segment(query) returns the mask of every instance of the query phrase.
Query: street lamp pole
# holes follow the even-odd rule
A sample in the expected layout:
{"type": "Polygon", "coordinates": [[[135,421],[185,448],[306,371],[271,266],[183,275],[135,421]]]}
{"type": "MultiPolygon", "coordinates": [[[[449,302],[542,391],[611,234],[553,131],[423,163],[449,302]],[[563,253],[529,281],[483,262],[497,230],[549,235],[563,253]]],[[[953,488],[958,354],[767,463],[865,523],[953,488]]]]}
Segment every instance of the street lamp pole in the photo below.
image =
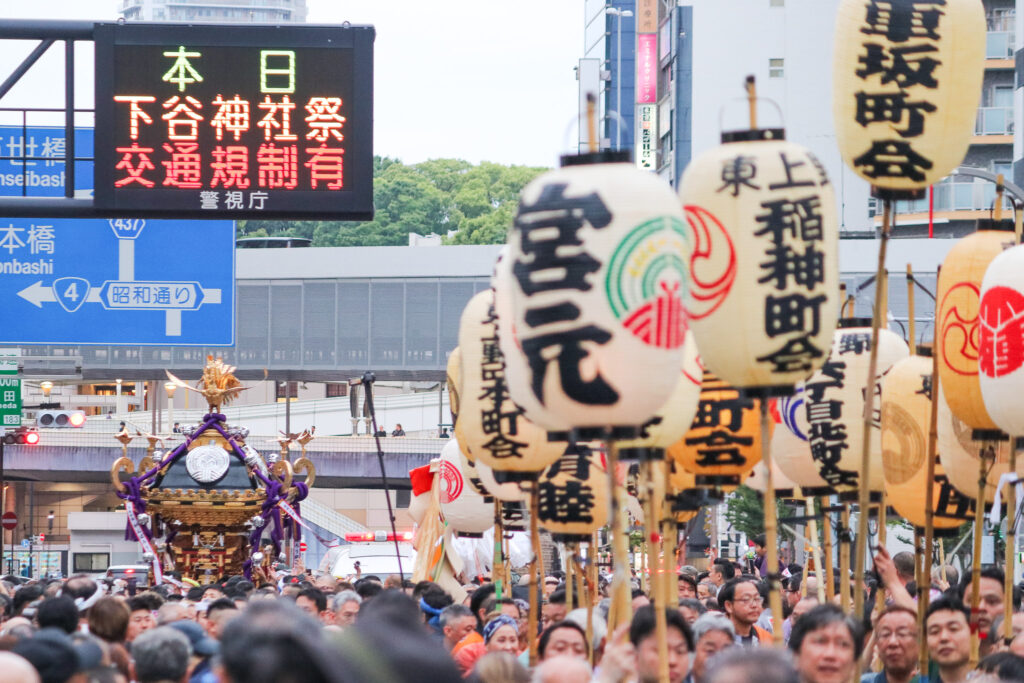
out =
{"type": "Polygon", "coordinates": [[[622,115],[621,94],[621,88],[622,74],[621,70],[622,40],[622,18],[633,16],[632,10],[626,10],[613,7],[606,8],[607,13],[617,17],[617,40],[616,71],[616,111],[619,115],[616,125],[616,150],[621,149],[621,127],[623,119],[622,115]]]}

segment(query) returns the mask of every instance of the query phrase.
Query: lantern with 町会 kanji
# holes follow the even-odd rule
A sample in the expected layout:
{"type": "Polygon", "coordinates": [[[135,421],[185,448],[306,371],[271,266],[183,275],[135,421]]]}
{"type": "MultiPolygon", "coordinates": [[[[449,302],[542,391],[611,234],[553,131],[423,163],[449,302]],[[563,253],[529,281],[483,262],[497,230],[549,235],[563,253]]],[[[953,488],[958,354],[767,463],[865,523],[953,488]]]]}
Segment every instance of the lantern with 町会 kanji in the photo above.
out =
{"type": "Polygon", "coordinates": [[[609,508],[609,492],[608,477],[601,464],[600,453],[581,443],[568,447],[562,457],[543,472],[538,483],[539,498],[538,507],[538,519],[540,526],[550,532],[556,542],[570,543],[590,541],[592,533],[607,524],[609,508]]]}
{"type": "Polygon", "coordinates": [[[771,453],[773,462],[785,477],[799,487],[804,496],[815,496],[830,495],[833,491],[825,480],[821,478],[818,468],[812,458],[808,438],[810,430],[804,403],[805,397],[803,382],[796,386],[794,395],[779,398],[776,406],[781,422],[776,426],[771,443],[771,453]]]}
{"type": "Polygon", "coordinates": [[[1024,246],[1018,245],[1004,251],[996,256],[989,265],[982,280],[979,311],[978,379],[986,413],[997,427],[1011,435],[1024,435],[1024,413],[1019,402],[1024,394],[1024,246]]]}
{"type": "MultiPolygon", "coordinates": [[[[983,332],[980,325],[980,292],[984,275],[993,259],[1014,243],[1013,233],[997,229],[982,229],[958,241],[944,259],[938,279],[936,298],[936,347],[939,375],[943,392],[952,413],[971,428],[980,432],[995,432],[999,429],[986,410],[979,379],[979,342],[983,332]]],[[[1009,222],[984,227],[1012,227],[1009,222]]],[[[988,313],[998,316],[998,310],[990,307],[988,313]]]]}
{"type": "Polygon", "coordinates": [[[668,399],[677,384],[686,328],[680,297],[686,286],[686,238],[680,205],[667,182],[628,163],[589,163],[608,155],[598,154],[570,158],[572,164],[543,174],[525,187],[508,243],[510,314],[515,335],[501,334],[501,348],[506,356],[521,354],[520,362],[508,364],[507,380],[511,397],[537,425],[554,432],[592,428],[601,433],[610,426],[633,430],[647,422],[668,399]]]}
{"type": "Polygon", "coordinates": [[[837,14],[833,68],[833,110],[837,140],[845,163],[875,187],[899,191],[919,191],[941,180],[962,162],[974,133],[985,68],[986,24],[982,0],[841,0],[837,14]]]}
{"type": "Polygon", "coordinates": [[[457,441],[452,438],[442,449],[438,471],[439,483],[439,497],[441,513],[449,525],[461,536],[478,537],[494,524],[494,505],[474,490],[462,468],[462,462],[457,441]]]}
{"type": "Polygon", "coordinates": [[[789,395],[794,384],[807,378],[825,362],[838,310],[838,224],[833,187],[820,161],[808,149],[784,140],[782,128],[724,133],[723,144],[702,154],[688,165],[679,189],[686,213],[689,278],[682,300],[706,368],[731,385],[769,395],[789,395]]]}
{"type": "Polygon", "coordinates": [[[712,487],[735,488],[761,458],[760,400],[743,395],[739,390],[706,371],[703,377],[699,404],[696,415],[690,428],[685,435],[668,449],[668,455],[682,468],[694,474],[696,487],[712,487]]]}
{"type": "MultiPolygon", "coordinates": [[[[932,362],[930,349],[919,349],[922,355],[913,355],[896,362],[890,370],[882,384],[881,405],[881,429],[882,461],[887,501],[899,515],[916,527],[922,529],[926,526],[929,436],[932,394],[932,362]]],[[[945,531],[960,528],[968,519],[972,508],[971,499],[962,495],[950,485],[940,464],[935,462],[932,482],[933,496],[933,529],[940,535],[945,531]]]]}
{"type": "Polygon", "coordinates": [[[462,390],[460,394],[459,438],[476,461],[487,465],[495,471],[497,478],[513,481],[535,478],[546,467],[558,459],[565,450],[566,443],[549,441],[547,432],[528,421],[509,397],[504,358],[498,343],[493,291],[485,290],[475,295],[464,308],[459,331],[459,346],[462,358],[462,390]]]}
{"type": "Polygon", "coordinates": [[[809,428],[808,436],[813,460],[821,477],[842,497],[855,497],[859,487],[866,485],[871,493],[881,493],[884,485],[881,457],[880,406],[881,381],[895,362],[909,355],[908,345],[898,335],[886,329],[879,329],[876,375],[873,386],[865,389],[872,335],[869,320],[843,319],[835,334],[829,358],[821,370],[804,383],[805,404],[809,428]],[[865,437],[869,440],[870,464],[869,479],[864,481],[862,475],[862,448],[865,437]],[[864,434],[865,393],[872,396],[872,416],[870,433],[864,434]]]}

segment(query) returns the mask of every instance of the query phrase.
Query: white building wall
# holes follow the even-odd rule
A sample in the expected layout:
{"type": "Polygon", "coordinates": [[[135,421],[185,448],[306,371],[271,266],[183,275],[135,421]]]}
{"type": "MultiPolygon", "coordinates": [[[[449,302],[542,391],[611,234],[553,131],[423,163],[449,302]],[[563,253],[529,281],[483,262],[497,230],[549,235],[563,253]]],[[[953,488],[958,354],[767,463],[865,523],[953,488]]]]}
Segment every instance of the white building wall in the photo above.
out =
{"type": "Polygon", "coordinates": [[[681,4],[693,5],[693,158],[720,143],[720,132],[748,127],[744,88],[745,78],[752,73],[757,79],[758,96],[772,100],[780,108],[783,120],[769,102],[760,103],[758,127],[774,127],[784,123],[788,139],[808,147],[822,161],[835,185],[841,229],[848,232],[874,230],[868,215],[869,186],[844,166],[836,141],[831,108],[833,35],[838,0],[785,0],[784,6],[771,6],[767,0],[682,0],[681,4]],[[783,58],[783,78],[769,76],[769,60],[783,58]]]}

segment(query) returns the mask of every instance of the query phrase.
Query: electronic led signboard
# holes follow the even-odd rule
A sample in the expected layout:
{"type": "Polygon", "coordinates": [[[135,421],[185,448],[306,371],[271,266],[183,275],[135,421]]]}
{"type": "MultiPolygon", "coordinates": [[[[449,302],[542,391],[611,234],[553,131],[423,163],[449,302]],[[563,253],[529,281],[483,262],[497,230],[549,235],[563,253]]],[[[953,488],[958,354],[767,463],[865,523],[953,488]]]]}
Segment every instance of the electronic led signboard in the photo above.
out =
{"type": "Polygon", "coordinates": [[[374,29],[368,26],[257,26],[146,24],[101,24],[96,27],[95,205],[102,210],[144,216],[229,218],[312,217],[340,220],[372,219],[372,56],[374,29]]]}

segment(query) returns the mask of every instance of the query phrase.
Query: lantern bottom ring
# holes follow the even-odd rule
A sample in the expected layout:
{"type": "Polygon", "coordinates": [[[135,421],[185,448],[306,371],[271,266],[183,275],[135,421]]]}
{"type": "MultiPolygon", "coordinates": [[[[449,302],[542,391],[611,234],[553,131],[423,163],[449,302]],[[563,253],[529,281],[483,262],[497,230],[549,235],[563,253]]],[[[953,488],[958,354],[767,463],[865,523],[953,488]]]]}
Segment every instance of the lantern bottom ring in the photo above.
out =
{"type": "Polygon", "coordinates": [[[632,162],[632,154],[630,150],[603,150],[605,151],[583,153],[581,154],[568,154],[560,156],[560,166],[563,167],[607,163],[613,163],[632,162]]]}
{"type": "MultiPolygon", "coordinates": [[[[859,492],[856,490],[845,491],[837,492],[837,496],[840,501],[846,503],[855,503],[859,501],[859,492]]],[[[882,493],[878,491],[869,491],[869,502],[877,504],[881,502],[882,497],[882,493]]]]}
{"type": "Polygon", "coordinates": [[[1004,432],[997,429],[973,429],[971,438],[975,441],[1009,441],[1009,436],[1004,432]]]}
{"type": "Polygon", "coordinates": [[[589,543],[592,539],[591,535],[587,534],[552,533],[551,534],[551,538],[553,542],[566,544],[585,543],[589,543]]]}
{"type": "Polygon", "coordinates": [[[483,538],[483,533],[472,533],[468,532],[458,531],[456,535],[460,538],[478,539],[483,538]]]}
{"type": "Polygon", "coordinates": [[[739,475],[695,475],[695,483],[697,487],[702,487],[709,488],[723,486],[729,486],[736,487],[741,484],[739,475]]]}
{"type": "Polygon", "coordinates": [[[577,427],[568,432],[548,432],[549,441],[567,440],[573,443],[599,440],[604,441],[616,441],[631,440],[641,438],[641,426],[633,425],[582,426],[577,427]]]}
{"type": "Polygon", "coordinates": [[[636,448],[621,448],[619,451],[619,460],[623,462],[659,462],[665,460],[665,449],[661,448],[647,448],[640,447],[636,448]]]}
{"type": "MultiPolygon", "coordinates": [[[[932,533],[934,538],[950,538],[958,536],[960,531],[959,527],[949,529],[943,528],[933,528],[932,533]]],[[[915,527],[915,532],[923,538],[925,535],[925,529],[922,527],[915,527]]],[[[963,522],[966,523],[970,522],[971,520],[964,519],[963,522]]]]}
{"type": "Polygon", "coordinates": [[[885,201],[908,200],[914,200],[923,199],[926,194],[927,188],[913,189],[897,189],[885,188],[877,186],[871,186],[871,193],[872,197],[885,201]]]}
{"type": "Polygon", "coordinates": [[[814,497],[830,496],[835,494],[835,491],[829,487],[802,487],[801,491],[803,498],[814,497]]]}
{"type": "Polygon", "coordinates": [[[796,392],[796,385],[775,385],[771,386],[761,386],[739,387],[741,394],[745,397],[759,399],[767,399],[793,396],[796,392]]]}
{"type": "Polygon", "coordinates": [[[512,471],[491,469],[493,476],[496,482],[500,484],[533,482],[539,478],[540,472],[534,471],[512,471]]]}

